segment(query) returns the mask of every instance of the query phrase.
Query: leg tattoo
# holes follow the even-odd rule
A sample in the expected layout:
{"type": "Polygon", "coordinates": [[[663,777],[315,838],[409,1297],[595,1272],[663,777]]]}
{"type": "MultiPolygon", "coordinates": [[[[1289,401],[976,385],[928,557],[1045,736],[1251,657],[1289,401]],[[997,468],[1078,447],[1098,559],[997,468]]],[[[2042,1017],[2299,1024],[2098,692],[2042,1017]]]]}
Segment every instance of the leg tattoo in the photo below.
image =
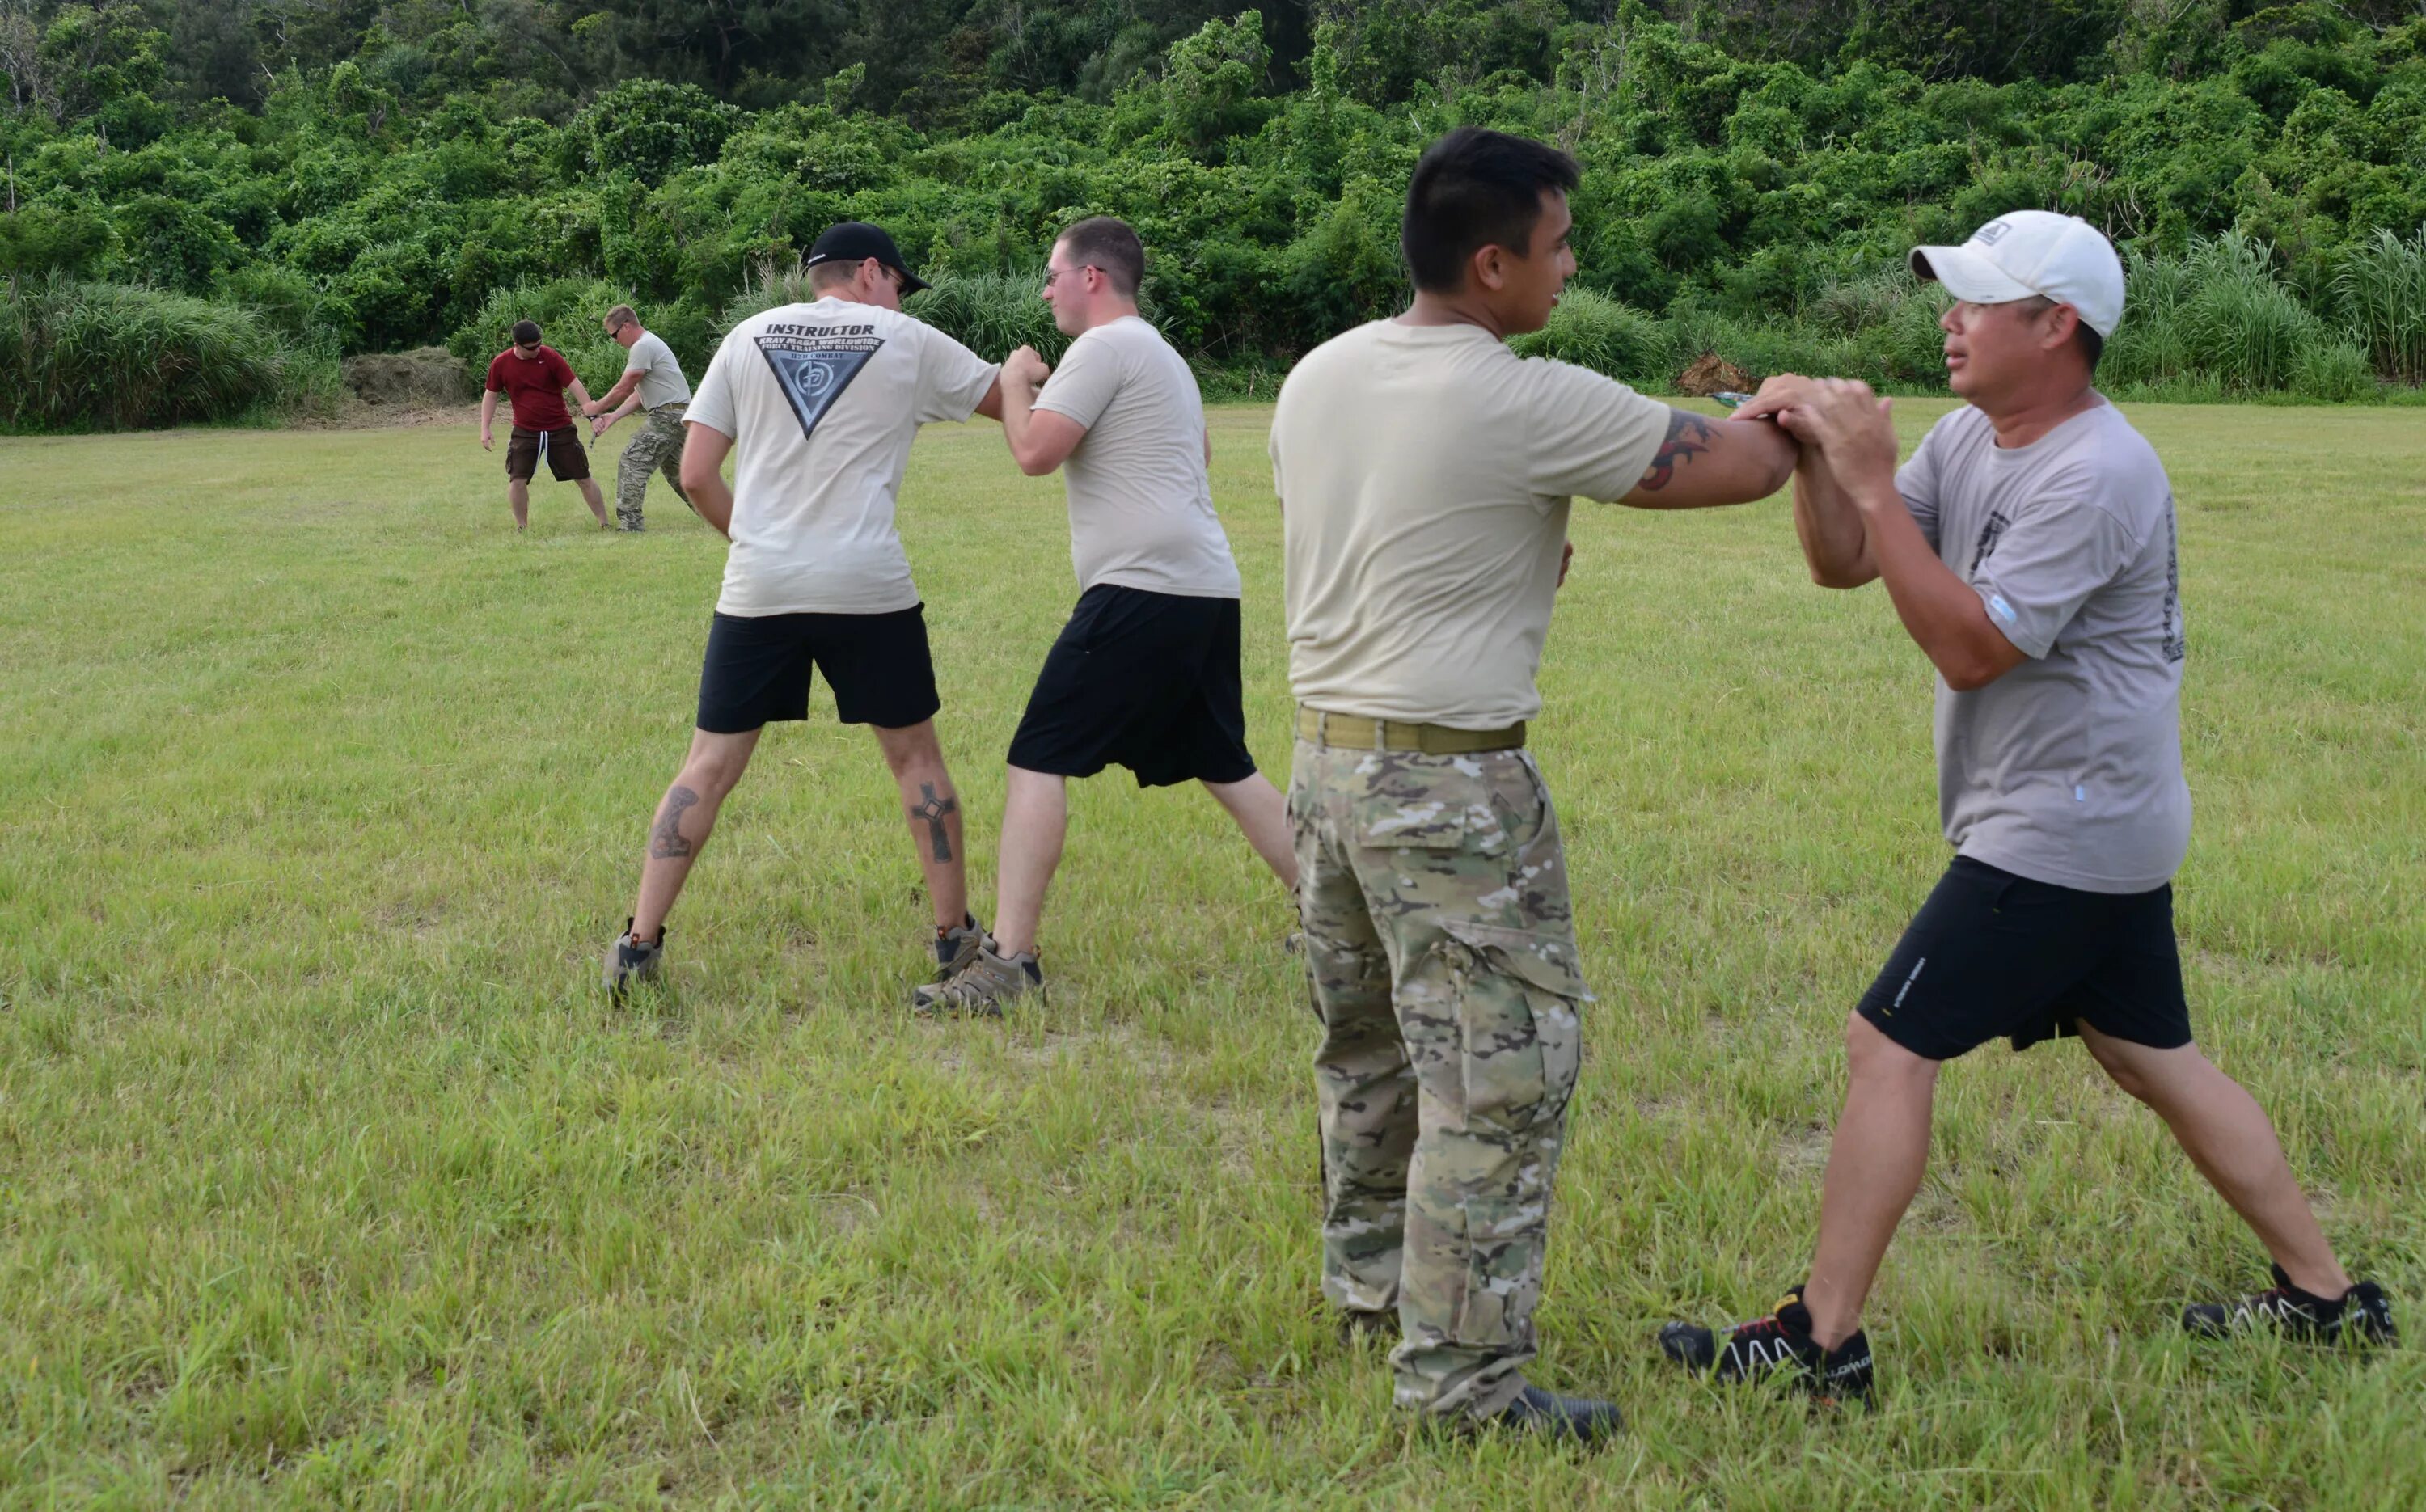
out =
{"type": "Polygon", "coordinates": [[[684,812],[700,802],[699,794],[678,783],[670,789],[651,832],[648,853],[654,859],[673,859],[688,857],[694,854],[694,845],[679,832],[679,821],[684,812]]]}
{"type": "Polygon", "coordinates": [[[948,861],[953,858],[945,818],[959,811],[956,797],[939,797],[934,784],[921,782],[922,801],[908,808],[913,818],[924,818],[929,824],[932,858],[938,861],[948,861]]]}

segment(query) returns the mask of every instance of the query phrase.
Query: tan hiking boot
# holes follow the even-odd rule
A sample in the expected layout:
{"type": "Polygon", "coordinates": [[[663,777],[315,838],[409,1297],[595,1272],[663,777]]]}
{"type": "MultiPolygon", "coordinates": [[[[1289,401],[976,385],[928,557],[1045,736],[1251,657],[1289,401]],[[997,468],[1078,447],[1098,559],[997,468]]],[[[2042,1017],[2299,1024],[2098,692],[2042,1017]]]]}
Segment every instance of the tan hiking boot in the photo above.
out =
{"type": "Polygon", "coordinates": [[[961,925],[937,931],[932,943],[937,967],[930,980],[939,985],[947,982],[975,960],[979,951],[989,941],[986,931],[972,913],[966,913],[961,925]]]}
{"type": "Polygon", "coordinates": [[[914,1010],[922,1016],[959,1015],[999,1018],[1010,1001],[1032,993],[1043,999],[1044,990],[1040,964],[1032,952],[1008,957],[998,954],[990,941],[978,951],[975,959],[946,983],[920,988],[914,997],[914,1010]]]}

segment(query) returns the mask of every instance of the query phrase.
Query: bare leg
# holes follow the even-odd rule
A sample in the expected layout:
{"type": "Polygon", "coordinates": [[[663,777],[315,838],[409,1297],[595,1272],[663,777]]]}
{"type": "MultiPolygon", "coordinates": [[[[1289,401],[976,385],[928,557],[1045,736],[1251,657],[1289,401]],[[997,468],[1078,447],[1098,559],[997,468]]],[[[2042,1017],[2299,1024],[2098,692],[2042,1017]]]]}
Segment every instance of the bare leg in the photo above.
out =
{"type": "Polygon", "coordinates": [[[527,480],[510,479],[509,485],[509,499],[517,532],[526,530],[527,523],[529,491],[527,480]]]}
{"type": "Polygon", "coordinates": [[[996,918],[994,933],[1005,956],[1035,951],[1044,896],[1063,852],[1067,821],[1066,780],[1061,776],[1036,772],[1013,765],[1008,768],[1006,807],[998,858],[996,918]]]}
{"type": "Polygon", "coordinates": [[[1235,819],[1253,848],[1293,897],[1297,889],[1298,872],[1293,837],[1284,796],[1259,771],[1237,782],[1203,784],[1235,819]]]}
{"type": "Polygon", "coordinates": [[[610,525],[604,496],[593,477],[586,477],[579,480],[577,485],[593,516],[602,527],[610,525]]]}
{"type": "Polygon", "coordinates": [[[956,791],[950,781],[931,718],[911,727],[895,729],[876,728],[876,735],[902,798],[939,929],[960,926],[966,914],[966,889],[962,820],[956,791]]]}
{"type": "Polygon", "coordinates": [[[1803,1298],[1813,1319],[1813,1339],[1831,1349],[1858,1328],[1861,1311],[1890,1241],[1924,1174],[1930,1139],[1933,1089],[1940,1063],[1914,1054],[1856,1014],[1848,1021],[1849,1088],[1834,1134],[1823,1187],[1819,1241],[1803,1298]]]}
{"type": "Polygon", "coordinates": [[[2164,1121],[2201,1174],[2248,1224],[2297,1287],[2327,1298],[2342,1295],[2351,1286],[2293,1177],[2270,1119],[2250,1094],[2212,1064],[2193,1044],[2162,1051],[2114,1038],[2080,1023],[2078,1030],[2090,1051],[2120,1088],[2152,1108],[2164,1121]]]}
{"type": "Polygon", "coordinates": [[[632,936],[644,943],[658,939],[662,926],[713,827],[722,801],[741,778],[761,732],[718,733],[697,730],[683,768],[663,797],[651,827],[640,885],[633,910],[632,936]]]}

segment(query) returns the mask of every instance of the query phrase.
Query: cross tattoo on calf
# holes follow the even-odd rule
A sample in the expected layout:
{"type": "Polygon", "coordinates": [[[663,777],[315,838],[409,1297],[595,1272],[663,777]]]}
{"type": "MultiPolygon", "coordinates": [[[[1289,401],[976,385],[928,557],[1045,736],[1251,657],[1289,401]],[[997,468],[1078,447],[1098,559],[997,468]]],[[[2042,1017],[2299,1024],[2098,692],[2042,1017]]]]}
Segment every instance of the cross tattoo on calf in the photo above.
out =
{"type": "Polygon", "coordinates": [[[922,800],[908,809],[913,818],[924,818],[929,825],[932,858],[939,861],[948,861],[953,857],[945,819],[959,811],[956,797],[939,796],[933,783],[921,783],[922,800]]]}

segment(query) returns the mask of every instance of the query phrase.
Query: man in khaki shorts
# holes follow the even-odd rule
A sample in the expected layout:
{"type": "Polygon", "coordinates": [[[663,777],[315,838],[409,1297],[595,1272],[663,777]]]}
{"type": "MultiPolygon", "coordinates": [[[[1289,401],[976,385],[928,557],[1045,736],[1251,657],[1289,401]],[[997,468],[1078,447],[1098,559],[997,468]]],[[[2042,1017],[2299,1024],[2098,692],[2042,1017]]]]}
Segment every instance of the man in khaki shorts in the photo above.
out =
{"type": "Polygon", "coordinates": [[[1551,1187],[1579,1061],[1579,1006],[1585,1000],[1555,811],[1524,739],[1542,704],[1534,681],[1560,578],[1572,495],[1658,508],[1760,500],[1787,484],[1796,448],[1773,425],[1715,421],[1664,406],[1584,368],[1514,356],[1502,338],[1542,327],[1576,264],[1567,244],[1575,160],[1530,140],[1465,127],[1428,149],[1411,182],[1401,241],[1417,293],[1405,314],[1351,330],[1308,354],[1282,387],[1270,444],[1284,511],[1286,615],[1299,733],[1290,799],[1312,1002],[1327,1034],[1316,1062],[1325,1166],[1323,1290],[1350,1330],[1397,1327],[1396,1403],[1438,1423],[1597,1440],[1620,1425],[1614,1407],[1527,1385],[1551,1187]]]}
{"type": "Polygon", "coordinates": [[[588,407],[588,391],[561,355],[542,343],[541,327],[526,318],[516,322],[510,330],[511,346],[493,359],[488,369],[480,414],[480,440],[484,450],[493,449],[493,421],[501,394],[507,398],[510,419],[507,463],[509,505],[518,533],[527,528],[529,483],[543,461],[558,482],[574,482],[602,529],[608,525],[604,499],[590,475],[587,455],[565,406],[564,394],[569,389],[575,403],[588,407]]]}
{"type": "Polygon", "coordinates": [[[606,333],[628,351],[626,369],[606,394],[583,406],[584,414],[592,417],[591,441],[599,440],[611,426],[639,408],[647,411],[643,428],[625,446],[618,464],[616,511],[620,530],[638,533],[643,529],[642,503],[652,471],[660,472],[678,498],[689,504],[678,474],[685,439],[684,419],[692,394],[676,356],[662,338],[643,329],[632,306],[618,305],[603,317],[606,333]]]}

